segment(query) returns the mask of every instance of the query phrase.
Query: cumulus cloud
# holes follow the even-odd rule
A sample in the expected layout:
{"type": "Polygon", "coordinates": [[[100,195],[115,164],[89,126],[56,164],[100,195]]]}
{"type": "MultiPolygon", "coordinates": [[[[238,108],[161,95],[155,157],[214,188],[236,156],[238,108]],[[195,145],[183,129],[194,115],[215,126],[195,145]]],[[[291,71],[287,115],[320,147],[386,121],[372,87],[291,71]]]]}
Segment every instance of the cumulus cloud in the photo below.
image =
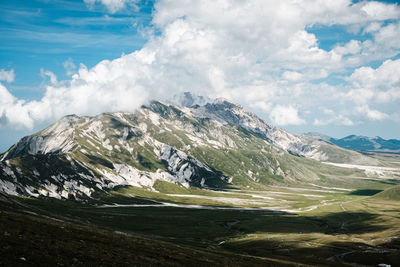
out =
{"type": "MultiPolygon", "coordinates": [[[[159,34],[150,36],[143,48],[132,53],[110,61],[105,59],[89,70],[84,64],[75,69],[72,60],[64,63],[66,70],[72,76],[70,80],[60,81],[49,71],[42,72],[49,77],[50,82],[43,97],[38,101],[25,102],[12,96],[3,85],[3,94],[14,99],[3,106],[0,115],[7,119],[0,120],[1,125],[14,125],[9,110],[17,110],[23,119],[15,119],[19,125],[25,124],[28,128],[36,121],[53,120],[67,114],[92,115],[107,111],[132,111],[151,98],[162,99],[183,91],[192,90],[211,97],[222,96],[241,103],[246,106],[268,113],[271,120],[278,125],[297,125],[307,123],[299,114],[304,114],[302,109],[311,109],[321,105],[334,111],[344,105],[337,99],[348,94],[347,99],[356,98],[358,90],[371,90],[372,94],[356,104],[365,105],[376,96],[384,100],[387,96],[363,84],[361,72],[372,73],[380,79],[377,70],[362,69],[363,64],[371,60],[382,60],[400,50],[399,36],[400,30],[396,20],[400,19],[400,9],[398,5],[362,1],[354,4],[349,0],[325,1],[316,0],[298,1],[257,0],[251,1],[217,1],[161,0],[155,3],[152,23],[159,34]],[[306,30],[313,25],[335,25],[367,27],[372,37],[362,42],[353,40],[335,47],[328,51],[320,48],[317,37],[306,30]],[[349,67],[358,68],[348,80],[352,88],[345,87],[347,92],[340,86],[332,86],[324,82],[312,82],[318,79],[326,78],[349,67]],[[383,24],[387,20],[395,20],[383,24]]],[[[87,5],[103,4],[113,14],[137,2],[128,0],[84,0],[87,5]]],[[[397,82],[382,79],[381,83],[391,82],[394,89],[397,82]]],[[[347,125],[353,122],[344,120],[347,125]]],[[[396,91],[389,91],[395,96],[396,91]]]]}
{"type": "Polygon", "coordinates": [[[355,54],[359,53],[361,49],[361,42],[356,40],[351,40],[343,46],[339,46],[335,47],[333,51],[336,53],[340,55],[355,54]]]}
{"type": "Polygon", "coordinates": [[[349,79],[355,86],[359,87],[370,88],[383,87],[388,88],[386,87],[400,86],[400,71],[399,73],[400,65],[400,59],[396,60],[387,60],[380,66],[376,69],[369,67],[362,67],[355,70],[349,79]]]}
{"type": "Polygon", "coordinates": [[[4,69],[0,69],[0,81],[4,81],[8,83],[10,83],[14,81],[15,77],[14,69],[12,69],[8,71],[4,69]]]}
{"type": "Polygon", "coordinates": [[[382,65],[375,69],[368,67],[363,67],[356,69],[348,79],[351,85],[354,89],[350,90],[346,96],[347,97],[359,103],[365,103],[372,99],[377,102],[386,103],[396,101],[400,98],[400,59],[396,60],[387,60],[382,63],[382,65]]]}
{"type": "Polygon", "coordinates": [[[282,76],[283,76],[284,79],[291,81],[298,81],[302,79],[303,78],[303,74],[299,73],[300,72],[290,71],[285,71],[282,76]]]}
{"type": "Polygon", "coordinates": [[[364,28],[363,33],[363,34],[370,33],[375,33],[379,31],[382,27],[382,23],[380,22],[372,22],[368,24],[368,26],[364,28]]]}
{"type": "Polygon", "coordinates": [[[270,112],[272,108],[272,103],[263,101],[256,101],[250,104],[251,109],[252,108],[263,111],[264,112],[270,112]]]}
{"type": "Polygon", "coordinates": [[[378,110],[370,109],[368,105],[364,105],[362,106],[358,106],[356,109],[357,112],[365,116],[371,120],[381,120],[385,119],[389,117],[389,115],[378,110]]]}
{"type": "Polygon", "coordinates": [[[135,4],[139,1],[137,0],[84,0],[85,4],[90,8],[93,8],[96,3],[99,3],[103,5],[107,8],[110,13],[115,13],[128,7],[132,7],[137,10],[137,5],[135,4]]]}
{"type": "Polygon", "coordinates": [[[330,109],[326,108],[323,108],[322,110],[325,115],[334,115],[334,111],[330,109]]]}
{"type": "Polygon", "coordinates": [[[44,80],[47,76],[51,84],[56,85],[58,83],[56,75],[52,72],[47,70],[41,69],[40,72],[41,75],[44,80]]]}
{"type": "Polygon", "coordinates": [[[272,110],[270,114],[270,118],[273,123],[280,126],[291,125],[297,125],[304,124],[305,122],[306,121],[299,117],[298,110],[295,108],[291,106],[286,106],[276,105],[272,110]]]}
{"type": "Polygon", "coordinates": [[[356,103],[363,104],[364,104],[370,101],[375,95],[374,91],[370,89],[360,88],[356,88],[358,89],[352,89],[344,96],[348,99],[351,100],[356,103]]]}
{"type": "Polygon", "coordinates": [[[24,102],[24,101],[16,99],[15,97],[11,95],[5,86],[0,83],[0,127],[3,125],[9,125],[15,128],[32,128],[34,123],[33,119],[28,115],[27,111],[27,107],[24,102]]]}
{"type": "Polygon", "coordinates": [[[76,69],[76,66],[73,61],[72,58],[69,57],[64,63],[63,61],[63,67],[65,68],[66,72],[67,75],[70,76],[75,73],[76,69]]]}
{"type": "Polygon", "coordinates": [[[315,121],[312,123],[317,126],[323,126],[331,124],[347,126],[353,126],[354,124],[354,122],[348,118],[341,114],[337,116],[333,116],[329,118],[321,119],[318,118],[313,120],[315,121]]]}

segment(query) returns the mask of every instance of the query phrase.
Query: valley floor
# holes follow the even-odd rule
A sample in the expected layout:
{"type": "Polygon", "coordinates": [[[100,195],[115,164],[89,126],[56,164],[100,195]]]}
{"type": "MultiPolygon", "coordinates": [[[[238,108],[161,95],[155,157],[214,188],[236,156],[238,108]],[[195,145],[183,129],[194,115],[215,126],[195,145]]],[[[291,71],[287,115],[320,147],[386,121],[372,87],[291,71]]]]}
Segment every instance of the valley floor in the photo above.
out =
{"type": "Polygon", "coordinates": [[[262,257],[254,257],[224,252],[214,252],[210,250],[179,245],[118,232],[70,223],[58,220],[45,219],[30,215],[5,211],[0,211],[0,223],[2,234],[0,241],[0,266],[134,266],[186,266],[192,264],[196,266],[241,266],[245,265],[260,266],[293,266],[293,262],[262,257]]]}
{"type": "Polygon", "coordinates": [[[379,196],[386,192],[378,193],[386,188],[398,188],[396,180],[389,184],[372,180],[356,186],[350,181],[342,188],[321,184],[309,184],[305,186],[273,186],[261,191],[239,190],[218,191],[182,188],[169,184],[160,184],[158,193],[135,187],[122,188],[113,194],[94,203],[85,204],[51,199],[37,199],[0,196],[0,226],[2,237],[0,241],[0,265],[22,265],[41,266],[58,264],[80,266],[86,265],[123,266],[131,265],[158,266],[179,266],[192,264],[198,266],[256,266],[260,265],[275,266],[344,266],[375,266],[380,263],[396,265],[400,260],[400,202],[395,199],[379,196]]]}

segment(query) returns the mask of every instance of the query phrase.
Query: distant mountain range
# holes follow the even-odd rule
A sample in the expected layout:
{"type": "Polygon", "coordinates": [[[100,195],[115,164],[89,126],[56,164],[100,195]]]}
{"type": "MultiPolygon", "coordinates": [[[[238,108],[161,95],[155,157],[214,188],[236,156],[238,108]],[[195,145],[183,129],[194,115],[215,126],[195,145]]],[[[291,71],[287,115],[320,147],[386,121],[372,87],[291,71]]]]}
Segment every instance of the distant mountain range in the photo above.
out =
{"type": "Polygon", "coordinates": [[[343,148],[348,149],[362,151],[400,151],[400,140],[395,139],[391,139],[387,140],[382,138],[378,136],[374,137],[359,136],[355,135],[350,135],[343,138],[337,139],[338,138],[333,138],[329,136],[317,133],[305,133],[304,136],[311,137],[320,140],[332,143],[343,148]]]}

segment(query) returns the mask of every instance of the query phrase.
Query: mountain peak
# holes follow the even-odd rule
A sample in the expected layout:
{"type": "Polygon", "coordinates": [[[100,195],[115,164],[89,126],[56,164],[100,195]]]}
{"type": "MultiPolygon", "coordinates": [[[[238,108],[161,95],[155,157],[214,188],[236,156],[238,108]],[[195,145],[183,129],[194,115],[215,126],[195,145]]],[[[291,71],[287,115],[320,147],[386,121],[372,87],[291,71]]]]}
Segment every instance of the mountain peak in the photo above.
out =
{"type": "Polygon", "coordinates": [[[89,197],[96,190],[108,190],[120,185],[126,185],[152,188],[157,180],[180,184],[184,186],[211,187],[224,187],[229,183],[248,184],[264,179],[271,181],[279,176],[284,180],[302,179],[302,172],[296,172],[300,167],[296,161],[291,160],[289,154],[321,160],[329,158],[322,149],[330,144],[313,142],[270,125],[255,114],[224,98],[218,98],[213,101],[187,92],[174,99],[180,100],[180,106],[153,101],[147,106],[143,106],[134,113],[114,112],[91,117],[71,115],[66,116],[49,127],[33,135],[23,138],[3,155],[0,161],[0,191],[31,196],[41,195],[62,198],[85,196],[89,197]],[[258,171],[249,178],[253,181],[248,183],[249,176],[244,164],[250,169],[258,171]],[[290,170],[282,170],[280,166],[290,166],[290,170]]]}
{"type": "Polygon", "coordinates": [[[72,119],[80,118],[78,115],[74,114],[68,114],[70,115],[65,115],[64,118],[74,120],[72,119]]]}
{"type": "Polygon", "coordinates": [[[213,104],[216,105],[222,105],[226,107],[231,108],[235,107],[240,108],[242,109],[243,107],[239,104],[233,102],[225,98],[221,97],[214,99],[213,104]]]}
{"type": "Polygon", "coordinates": [[[309,132],[301,134],[306,137],[324,141],[329,142],[331,138],[330,136],[316,132],[309,132]]]}

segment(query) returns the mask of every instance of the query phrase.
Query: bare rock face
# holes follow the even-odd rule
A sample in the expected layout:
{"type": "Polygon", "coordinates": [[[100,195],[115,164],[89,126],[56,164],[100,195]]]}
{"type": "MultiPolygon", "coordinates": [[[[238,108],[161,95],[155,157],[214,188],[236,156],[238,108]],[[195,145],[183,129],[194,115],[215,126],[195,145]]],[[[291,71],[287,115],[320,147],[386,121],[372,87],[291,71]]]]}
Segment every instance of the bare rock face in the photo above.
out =
{"type": "Polygon", "coordinates": [[[194,158],[188,156],[184,152],[177,150],[172,147],[168,145],[163,145],[161,151],[161,159],[167,162],[168,170],[171,174],[177,178],[176,182],[185,185],[185,184],[198,186],[203,187],[208,185],[213,186],[218,185],[218,183],[223,183],[228,182],[228,178],[221,173],[215,170],[199,161],[194,158]]]}

